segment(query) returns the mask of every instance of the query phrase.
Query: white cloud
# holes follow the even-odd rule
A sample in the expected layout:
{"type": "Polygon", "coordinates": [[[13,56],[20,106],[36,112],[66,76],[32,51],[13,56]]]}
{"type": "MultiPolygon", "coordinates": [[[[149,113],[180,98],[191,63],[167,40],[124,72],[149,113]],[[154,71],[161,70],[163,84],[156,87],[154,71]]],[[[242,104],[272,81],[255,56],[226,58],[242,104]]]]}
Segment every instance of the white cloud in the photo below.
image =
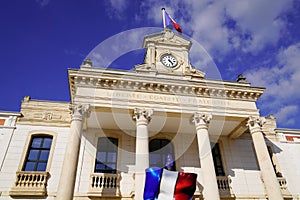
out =
{"type": "Polygon", "coordinates": [[[299,107],[296,105],[289,105],[287,106],[281,107],[279,111],[276,114],[275,112],[275,116],[278,122],[281,123],[288,125],[293,125],[295,122],[295,118],[293,117],[297,114],[298,110],[299,107]]]}
{"type": "Polygon", "coordinates": [[[109,17],[113,18],[122,19],[130,2],[131,1],[121,0],[109,0],[108,3],[108,7],[107,5],[106,11],[109,16],[109,17]]]}
{"type": "Polygon", "coordinates": [[[253,84],[262,86],[267,88],[265,95],[265,97],[275,96],[281,100],[285,99],[286,100],[291,100],[300,99],[300,95],[298,86],[300,85],[300,70],[299,66],[300,60],[300,43],[297,43],[286,48],[280,51],[277,56],[277,62],[278,64],[272,67],[262,67],[251,70],[245,73],[247,77],[253,84]]]}
{"type": "MultiPolygon", "coordinates": [[[[146,15],[147,19],[154,21],[155,25],[160,25],[162,20],[160,10],[163,6],[182,26],[183,32],[193,36],[192,37],[203,44],[206,49],[216,57],[216,59],[220,59],[234,49],[236,49],[255,54],[262,50],[268,45],[276,45],[281,36],[281,32],[286,28],[286,23],[281,16],[286,11],[291,8],[293,4],[293,0],[279,0],[275,1],[271,0],[242,0],[244,1],[228,0],[221,1],[213,0],[200,1],[198,0],[173,0],[171,4],[166,1],[145,0],[140,6],[141,11],[138,15],[146,15]]],[[[140,18],[136,15],[136,19],[140,18]]]]}
{"type": "MultiPolygon", "coordinates": [[[[281,15],[293,7],[293,0],[245,0],[241,1],[231,0],[225,0],[221,1],[215,0],[174,0],[171,2],[164,0],[160,1],[152,0],[143,0],[139,6],[139,12],[135,15],[136,20],[145,19],[152,20],[155,25],[162,26],[162,17],[160,13],[161,8],[165,7],[166,9],[182,27],[184,32],[190,35],[195,39],[203,44],[206,49],[217,59],[222,59],[226,54],[235,49],[256,54],[264,49],[268,45],[276,45],[281,36],[281,32],[285,30],[287,23],[281,15]]],[[[110,0],[108,9],[110,17],[118,18],[122,18],[127,11],[129,1],[123,0],[110,0]]]]}
{"type": "Polygon", "coordinates": [[[242,1],[228,0],[225,6],[226,12],[232,19],[236,21],[236,26],[239,27],[239,34],[250,34],[250,40],[246,43],[242,45],[243,50],[252,52],[259,51],[264,48],[265,44],[275,44],[280,37],[280,31],[285,28],[285,23],[280,17],[281,14],[291,8],[292,4],[292,0],[277,0],[279,1],[267,0],[262,1],[260,0],[254,0],[242,1]]]}
{"type": "MultiPolygon", "coordinates": [[[[277,113],[282,121],[285,121],[286,118],[284,117],[289,111],[293,110],[294,113],[299,110],[298,106],[284,106],[287,105],[292,105],[300,101],[300,94],[299,90],[300,82],[300,70],[299,66],[300,60],[300,43],[297,43],[286,48],[280,51],[277,56],[277,62],[278,64],[272,67],[262,67],[254,69],[247,71],[245,75],[250,82],[254,85],[259,86],[266,87],[266,91],[262,97],[263,102],[267,102],[262,106],[267,107],[277,113]]],[[[288,122],[292,124],[292,121],[288,122]]]]}

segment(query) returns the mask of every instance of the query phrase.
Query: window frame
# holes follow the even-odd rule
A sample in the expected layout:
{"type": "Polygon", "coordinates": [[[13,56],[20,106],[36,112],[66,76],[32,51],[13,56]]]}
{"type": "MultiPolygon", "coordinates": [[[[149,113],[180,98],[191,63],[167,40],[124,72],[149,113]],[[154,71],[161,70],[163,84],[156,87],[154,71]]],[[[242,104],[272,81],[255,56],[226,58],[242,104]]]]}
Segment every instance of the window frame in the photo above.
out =
{"type": "Polygon", "coordinates": [[[212,154],[213,160],[215,171],[215,173],[217,177],[220,176],[226,176],[227,172],[226,174],[226,166],[224,161],[224,157],[222,147],[222,142],[218,141],[212,142],[212,141],[210,142],[212,154]],[[222,173],[222,175],[218,175],[217,172],[215,160],[215,157],[213,153],[213,149],[217,144],[219,151],[219,153],[218,151],[219,155],[222,168],[223,175],[222,173]],[[214,146],[211,145],[214,144],[214,146]]]}
{"type": "MultiPolygon", "coordinates": [[[[120,139],[119,137],[111,136],[107,136],[103,135],[105,136],[98,136],[96,141],[95,150],[96,150],[94,155],[95,155],[94,161],[94,165],[92,171],[93,169],[93,173],[100,173],[113,174],[117,174],[118,172],[119,156],[119,151],[120,139]],[[110,138],[113,139],[117,141],[116,158],[115,166],[116,166],[114,170],[110,170],[113,172],[108,172],[108,169],[106,173],[104,169],[102,172],[96,172],[96,167],[98,163],[97,161],[98,147],[98,142],[100,138],[108,138],[106,139],[110,138]]],[[[108,151],[102,151],[107,153],[106,154],[107,156],[108,151]]],[[[108,163],[112,163],[114,162],[110,162],[108,163]]],[[[107,163],[106,161],[104,164],[107,163]]],[[[100,161],[99,163],[101,163],[100,161]]]]}
{"type": "MultiPolygon", "coordinates": [[[[21,161],[19,165],[18,170],[19,171],[25,172],[25,170],[24,170],[28,155],[30,150],[30,146],[34,137],[52,137],[52,141],[51,145],[47,162],[46,166],[45,171],[41,171],[43,172],[49,172],[50,170],[51,165],[53,157],[56,141],[57,135],[56,133],[49,131],[42,130],[40,131],[34,131],[29,133],[26,140],[23,151],[22,158],[21,156],[21,161]]],[[[40,171],[33,171],[36,172],[40,172],[40,171]]]]}
{"type": "MultiPolygon", "coordinates": [[[[149,164],[150,168],[152,166],[154,166],[154,165],[151,164],[151,158],[150,160],[151,154],[151,150],[150,152],[151,146],[150,144],[152,144],[150,143],[156,140],[161,141],[159,142],[164,141],[168,141],[168,144],[161,148],[159,149],[161,149],[170,144],[171,144],[172,152],[172,159],[174,164],[170,170],[172,171],[176,171],[176,162],[175,151],[174,144],[171,142],[173,141],[167,138],[161,138],[157,137],[159,138],[153,138],[149,140],[149,164]]],[[[155,166],[156,167],[163,167],[161,166],[155,166]]],[[[166,167],[165,165],[164,167],[166,167]]]]}

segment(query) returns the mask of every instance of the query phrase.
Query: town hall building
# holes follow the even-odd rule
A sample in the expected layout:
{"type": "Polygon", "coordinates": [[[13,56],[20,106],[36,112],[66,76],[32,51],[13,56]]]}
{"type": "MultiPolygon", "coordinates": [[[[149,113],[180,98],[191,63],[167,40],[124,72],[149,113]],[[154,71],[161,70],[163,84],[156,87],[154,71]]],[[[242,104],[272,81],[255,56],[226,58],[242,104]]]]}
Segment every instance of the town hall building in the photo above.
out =
{"type": "Polygon", "coordinates": [[[144,62],[135,66],[134,70],[120,70],[97,68],[89,58],[85,60],[79,69],[69,69],[68,74],[71,102],[59,102],[43,100],[34,100],[27,96],[23,98],[20,112],[0,112],[0,200],[24,199],[71,200],[87,200],[91,199],[108,200],[143,200],[146,168],[155,166],[175,171],[197,173],[196,189],[193,199],[216,200],[220,199],[227,200],[299,200],[300,192],[299,182],[300,174],[298,167],[300,163],[300,130],[294,130],[278,128],[274,116],[260,116],[256,102],[264,92],[264,88],[253,87],[241,74],[235,82],[207,79],[204,72],[194,68],[191,64],[189,54],[192,44],[190,40],[174,33],[168,28],[161,32],[145,36],[142,46],[146,51],[144,62]]]}

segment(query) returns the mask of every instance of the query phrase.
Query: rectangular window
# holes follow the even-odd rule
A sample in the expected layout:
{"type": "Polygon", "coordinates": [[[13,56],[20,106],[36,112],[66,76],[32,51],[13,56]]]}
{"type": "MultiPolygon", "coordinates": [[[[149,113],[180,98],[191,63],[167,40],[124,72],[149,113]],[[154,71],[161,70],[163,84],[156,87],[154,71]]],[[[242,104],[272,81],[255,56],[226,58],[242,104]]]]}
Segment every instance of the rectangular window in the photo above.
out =
{"type": "Polygon", "coordinates": [[[224,168],[223,167],[221,155],[220,150],[219,143],[211,143],[211,146],[213,146],[212,151],[212,153],[214,164],[216,176],[225,176],[224,168]]]}
{"type": "Polygon", "coordinates": [[[114,138],[106,137],[100,137],[98,140],[96,157],[95,164],[95,168],[94,172],[97,173],[114,173],[114,175],[117,171],[117,164],[118,144],[118,139],[114,138]]]}
{"type": "Polygon", "coordinates": [[[25,164],[23,168],[23,171],[46,171],[47,164],[50,151],[52,142],[52,137],[46,136],[33,136],[31,140],[30,146],[26,157],[25,164]]]}

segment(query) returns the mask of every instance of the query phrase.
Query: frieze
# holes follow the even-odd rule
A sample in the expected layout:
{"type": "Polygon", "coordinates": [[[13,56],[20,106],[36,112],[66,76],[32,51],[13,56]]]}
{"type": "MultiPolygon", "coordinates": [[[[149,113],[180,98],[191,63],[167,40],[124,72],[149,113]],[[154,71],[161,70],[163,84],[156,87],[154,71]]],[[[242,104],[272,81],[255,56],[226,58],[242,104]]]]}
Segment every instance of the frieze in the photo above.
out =
{"type": "Polygon", "coordinates": [[[225,99],[235,99],[249,101],[255,101],[263,94],[263,89],[251,89],[251,87],[244,88],[230,87],[223,85],[213,87],[208,84],[198,85],[189,85],[171,84],[154,82],[141,82],[138,80],[124,80],[105,78],[99,78],[78,76],[74,76],[72,81],[71,92],[73,97],[75,93],[75,89],[79,86],[95,88],[102,88],[114,90],[118,89],[121,90],[126,90],[146,92],[151,92],[165,94],[173,94],[187,96],[207,97],[225,99]]]}

